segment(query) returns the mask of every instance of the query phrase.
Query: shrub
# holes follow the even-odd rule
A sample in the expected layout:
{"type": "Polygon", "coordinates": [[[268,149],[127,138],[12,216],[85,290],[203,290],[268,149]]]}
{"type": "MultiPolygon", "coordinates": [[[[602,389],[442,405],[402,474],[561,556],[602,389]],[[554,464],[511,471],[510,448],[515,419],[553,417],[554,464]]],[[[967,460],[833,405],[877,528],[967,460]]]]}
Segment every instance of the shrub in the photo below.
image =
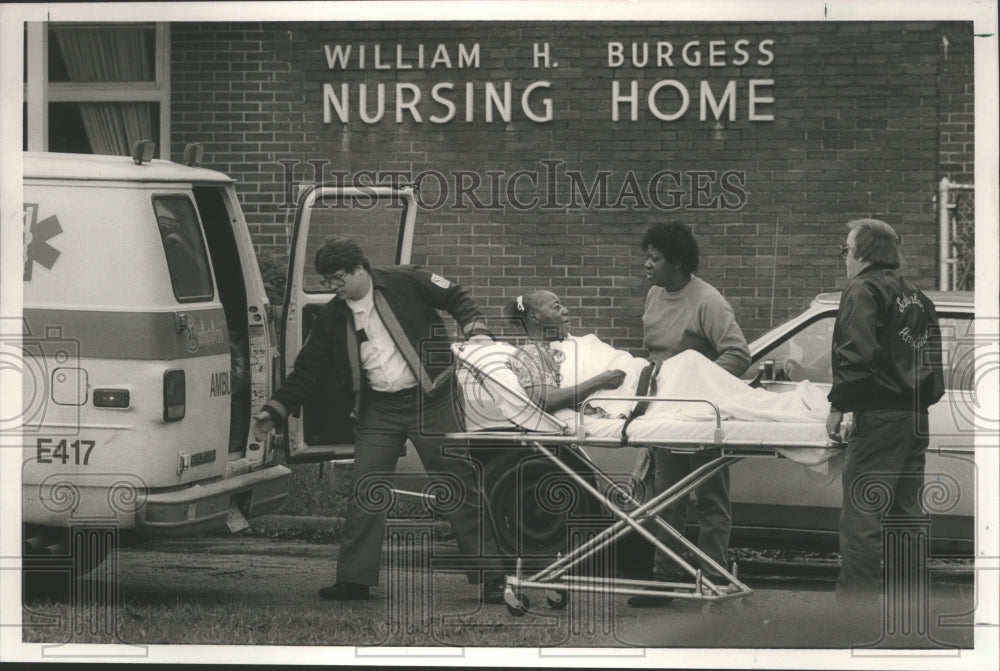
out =
{"type": "Polygon", "coordinates": [[[263,281],[267,297],[272,305],[282,305],[284,300],[288,262],[287,256],[268,249],[262,249],[257,252],[258,264],[263,281]]]}

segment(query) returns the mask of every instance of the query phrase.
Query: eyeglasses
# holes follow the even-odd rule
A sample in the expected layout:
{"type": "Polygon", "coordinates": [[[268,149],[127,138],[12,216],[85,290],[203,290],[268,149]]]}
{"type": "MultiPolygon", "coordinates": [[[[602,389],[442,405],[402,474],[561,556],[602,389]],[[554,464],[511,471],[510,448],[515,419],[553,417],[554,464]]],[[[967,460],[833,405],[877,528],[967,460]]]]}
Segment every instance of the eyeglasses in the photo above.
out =
{"type": "Polygon", "coordinates": [[[850,246],[846,244],[840,244],[840,254],[842,259],[847,259],[848,255],[851,250],[850,246]]]}
{"type": "Polygon", "coordinates": [[[330,288],[345,286],[347,273],[343,271],[340,271],[332,275],[321,278],[320,283],[323,287],[330,288]]]}

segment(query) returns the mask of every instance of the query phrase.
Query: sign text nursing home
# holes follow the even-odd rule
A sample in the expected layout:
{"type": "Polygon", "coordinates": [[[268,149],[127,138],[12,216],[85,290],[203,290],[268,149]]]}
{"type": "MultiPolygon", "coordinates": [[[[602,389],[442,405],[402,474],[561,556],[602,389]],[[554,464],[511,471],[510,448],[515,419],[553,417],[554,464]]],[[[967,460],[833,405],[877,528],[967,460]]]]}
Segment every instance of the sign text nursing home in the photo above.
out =
{"type": "MultiPolygon", "coordinates": [[[[482,71],[484,58],[480,43],[388,45],[379,43],[323,44],[323,58],[328,71],[346,74],[346,81],[322,83],[323,123],[354,123],[376,124],[389,121],[440,124],[463,122],[509,123],[517,117],[541,124],[557,119],[554,97],[559,94],[559,78],[553,74],[560,68],[549,43],[532,43],[531,68],[550,70],[550,78],[487,80],[461,77],[433,78],[434,72],[482,71]],[[379,81],[377,76],[367,81],[352,80],[349,72],[394,73],[393,81],[379,81]]],[[[756,73],[774,63],[774,40],[741,38],[724,40],[652,41],[608,41],[603,45],[604,61],[587,67],[609,71],[607,120],[621,124],[646,118],[668,122],[695,115],[699,121],[774,121],[773,79],[765,77],[717,77],[717,68],[752,68],[756,73]]],[[[518,68],[510,60],[488,66],[493,70],[500,67],[518,68]]],[[[595,86],[606,85],[595,76],[595,86]]]]}

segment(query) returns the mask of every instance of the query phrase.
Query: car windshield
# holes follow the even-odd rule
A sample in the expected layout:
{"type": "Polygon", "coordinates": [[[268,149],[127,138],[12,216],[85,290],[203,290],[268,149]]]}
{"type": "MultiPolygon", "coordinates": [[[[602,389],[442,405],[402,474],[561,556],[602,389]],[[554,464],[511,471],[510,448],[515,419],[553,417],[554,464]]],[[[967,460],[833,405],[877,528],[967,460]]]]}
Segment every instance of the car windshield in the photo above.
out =
{"type": "Polygon", "coordinates": [[[776,343],[765,348],[754,358],[754,365],[750,366],[744,375],[744,379],[753,379],[757,374],[760,365],[765,365],[765,361],[773,361],[773,379],[797,382],[806,379],[818,383],[831,383],[830,352],[835,314],[828,314],[807,322],[800,328],[787,335],[776,343]]]}

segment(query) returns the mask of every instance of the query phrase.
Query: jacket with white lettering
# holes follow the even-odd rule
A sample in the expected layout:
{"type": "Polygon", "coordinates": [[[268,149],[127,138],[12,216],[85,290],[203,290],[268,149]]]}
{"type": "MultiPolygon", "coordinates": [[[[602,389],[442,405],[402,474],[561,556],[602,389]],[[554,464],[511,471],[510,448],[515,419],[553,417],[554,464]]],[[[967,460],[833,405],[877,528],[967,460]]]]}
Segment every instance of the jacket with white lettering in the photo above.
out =
{"type": "MultiPolygon", "coordinates": [[[[334,298],[320,310],[285,382],[266,405],[284,418],[307,405],[306,434],[323,434],[336,442],[348,442],[353,439],[353,428],[360,414],[360,405],[367,383],[360,365],[360,348],[352,311],[343,299],[334,298]]],[[[424,392],[450,384],[452,368],[450,347],[452,339],[437,309],[445,311],[456,320],[464,337],[486,332],[479,309],[464,288],[418,266],[410,265],[370,269],[373,291],[383,296],[403,333],[394,333],[390,323],[385,324],[393,338],[405,336],[404,342],[396,342],[399,348],[411,347],[423,370],[414,372],[424,392]]]]}
{"type": "Polygon", "coordinates": [[[940,329],[933,303],[894,269],[873,265],[867,267],[852,278],[843,292],[834,328],[832,347],[832,386],[828,396],[833,409],[843,412],[865,410],[908,410],[923,413],[943,396],[944,384],[941,356],[940,329]]]}

